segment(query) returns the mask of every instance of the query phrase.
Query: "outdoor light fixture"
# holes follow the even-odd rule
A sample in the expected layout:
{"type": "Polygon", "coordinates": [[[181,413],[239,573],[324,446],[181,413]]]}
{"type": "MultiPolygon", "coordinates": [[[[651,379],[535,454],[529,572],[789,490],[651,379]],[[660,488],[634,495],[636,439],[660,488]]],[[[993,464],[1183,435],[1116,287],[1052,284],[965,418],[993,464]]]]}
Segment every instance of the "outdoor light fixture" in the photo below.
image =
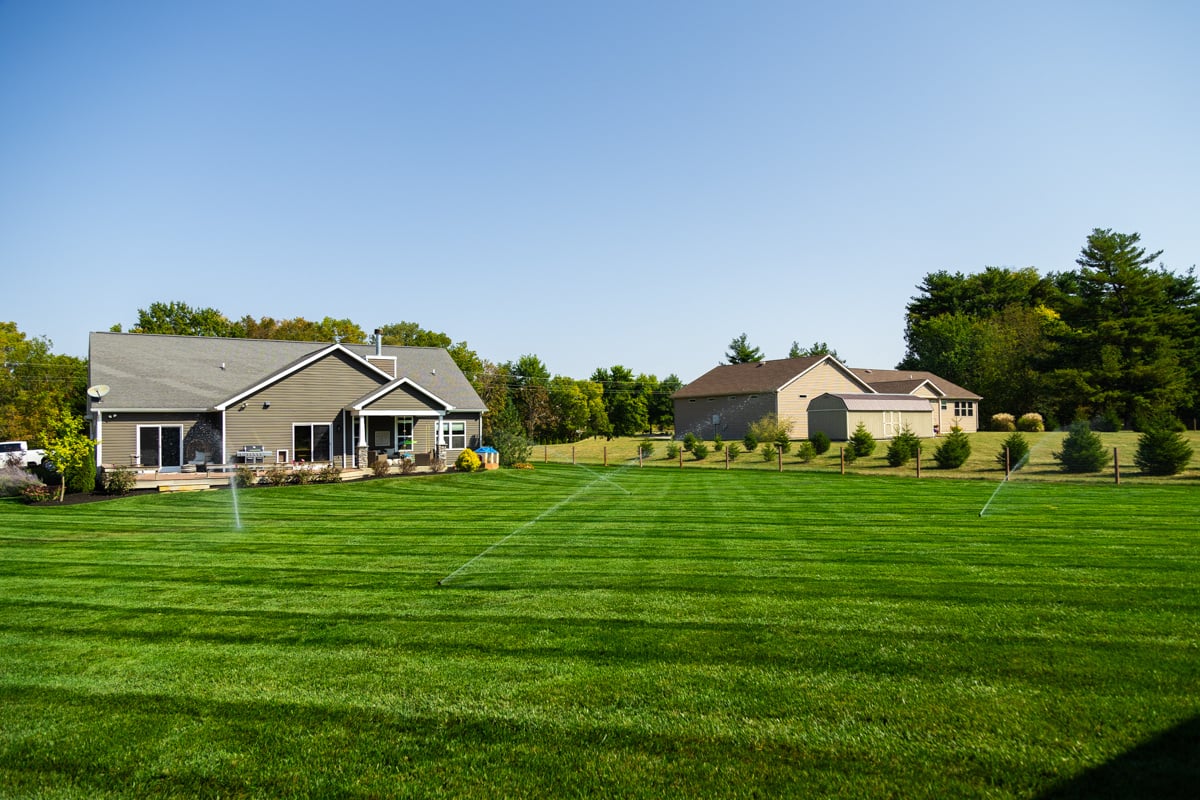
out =
{"type": "Polygon", "coordinates": [[[247,405],[244,401],[239,407],[238,411],[243,411],[246,409],[247,405]]]}
{"type": "Polygon", "coordinates": [[[264,409],[269,409],[271,405],[269,401],[264,401],[262,407],[264,409]]]}

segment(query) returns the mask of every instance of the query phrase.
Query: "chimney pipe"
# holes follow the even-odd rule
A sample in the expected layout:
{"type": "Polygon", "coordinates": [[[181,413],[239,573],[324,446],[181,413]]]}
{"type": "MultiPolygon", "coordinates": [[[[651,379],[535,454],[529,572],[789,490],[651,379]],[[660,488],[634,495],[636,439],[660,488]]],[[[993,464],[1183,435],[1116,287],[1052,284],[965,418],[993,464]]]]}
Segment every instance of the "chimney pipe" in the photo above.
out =
{"type": "Polygon", "coordinates": [[[382,353],[382,330],[378,328],[374,330],[376,350],[376,355],[381,357],[382,353]]]}

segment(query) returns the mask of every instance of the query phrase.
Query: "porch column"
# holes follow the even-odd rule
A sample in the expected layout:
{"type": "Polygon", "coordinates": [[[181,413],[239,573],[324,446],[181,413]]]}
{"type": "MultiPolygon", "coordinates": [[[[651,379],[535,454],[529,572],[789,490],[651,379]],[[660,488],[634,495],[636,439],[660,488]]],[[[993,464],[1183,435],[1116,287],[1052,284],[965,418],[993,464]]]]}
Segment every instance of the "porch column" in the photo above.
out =
{"type": "Polygon", "coordinates": [[[365,469],[368,464],[368,447],[366,431],[366,417],[360,414],[358,418],[359,426],[359,437],[356,449],[356,466],[361,469],[365,469]]]}

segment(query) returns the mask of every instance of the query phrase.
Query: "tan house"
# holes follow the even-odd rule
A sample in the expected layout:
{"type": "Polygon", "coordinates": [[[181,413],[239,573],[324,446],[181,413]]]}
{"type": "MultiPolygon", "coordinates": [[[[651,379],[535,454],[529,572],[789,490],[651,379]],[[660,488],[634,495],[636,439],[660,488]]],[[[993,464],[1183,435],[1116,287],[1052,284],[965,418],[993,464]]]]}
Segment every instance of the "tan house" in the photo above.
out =
{"type": "Polygon", "coordinates": [[[444,349],[141,334],[92,333],[89,342],[89,411],[98,464],[133,466],[167,472],[219,464],[332,464],[363,467],[372,455],[411,457],[419,463],[444,458],[452,462],[464,448],[479,446],[485,405],[444,349]]]}
{"type": "Polygon", "coordinates": [[[966,432],[977,432],[979,428],[979,405],[981,396],[929,372],[905,370],[854,369],[854,373],[879,393],[903,394],[926,398],[931,404],[934,433],[945,433],[956,425],[966,432]]]}
{"type": "Polygon", "coordinates": [[[712,439],[716,433],[727,439],[742,439],[751,423],[770,413],[792,420],[791,437],[799,439],[808,437],[808,407],[813,398],[826,393],[874,393],[869,384],[832,356],[826,355],[717,366],[673,394],[676,437],[681,438],[689,432],[703,439],[712,439]]]}
{"type": "Polygon", "coordinates": [[[711,439],[717,434],[728,440],[743,438],[750,424],[771,412],[792,421],[791,438],[807,438],[810,432],[810,405],[821,395],[880,395],[871,405],[872,423],[881,429],[876,438],[890,438],[895,433],[883,434],[894,427],[887,422],[911,417],[913,432],[925,437],[948,430],[953,422],[967,431],[977,430],[979,396],[927,372],[849,368],[830,355],[826,355],[717,366],[673,394],[676,438],[691,433],[703,439],[711,439]]]}

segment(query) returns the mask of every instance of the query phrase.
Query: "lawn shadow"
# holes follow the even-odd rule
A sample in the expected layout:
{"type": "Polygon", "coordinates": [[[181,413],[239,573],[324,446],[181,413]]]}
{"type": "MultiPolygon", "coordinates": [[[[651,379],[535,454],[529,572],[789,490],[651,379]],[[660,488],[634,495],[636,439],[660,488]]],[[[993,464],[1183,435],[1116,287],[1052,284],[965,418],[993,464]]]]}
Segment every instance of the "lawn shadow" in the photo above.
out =
{"type": "Polygon", "coordinates": [[[1102,798],[1113,800],[1132,800],[1136,798],[1155,798],[1159,800],[1174,798],[1196,798],[1200,785],[1200,716],[1195,716],[1091,770],[1042,794],[1038,800],[1076,800],[1102,798]]]}

